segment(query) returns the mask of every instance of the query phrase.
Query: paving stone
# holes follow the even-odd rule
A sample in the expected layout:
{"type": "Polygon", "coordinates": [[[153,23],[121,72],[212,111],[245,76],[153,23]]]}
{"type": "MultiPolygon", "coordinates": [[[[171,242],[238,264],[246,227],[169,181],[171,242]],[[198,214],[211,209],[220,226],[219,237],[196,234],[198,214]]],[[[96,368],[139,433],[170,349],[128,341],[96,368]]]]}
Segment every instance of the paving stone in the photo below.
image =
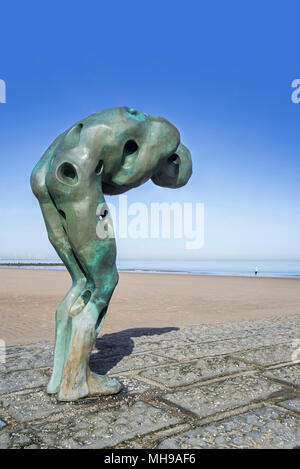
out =
{"type": "Polygon", "coordinates": [[[230,341],[206,342],[208,343],[191,344],[174,348],[174,346],[168,349],[159,349],[158,351],[154,350],[152,354],[158,355],[164,357],[172,358],[178,361],[190,360],[195,358],[202,357],[211,356],[229,353],[239,350],[238,339],[234,339],[230,341]]]}
{"type": "Polygon", "coordinates": [[[37,370],[27,370],[25,371],[18,371],[5,374],[0,374],[0,395],[12,392],[17,391],[28,389],[45,385],[49,379],[46,375],[41,372],[37,370]]]}
{"type": "MultiPolygon", "coordinates": [[[[192,331],[194,330],[184,329],[182,331],[178,331],[174,333],[165,334],[162,336],[155,335],[151,337],[141,337],[133,338],[129,341],[121,339],[119,343],[116,338],[114,339],[97,340],[97,348],[94,352],[98,351],[102,358],[103,357],[114,355],[129,355],[132,353],[140,353],[144,351],[149,351],[149,352],[160,349],[173,348],[174,340],[176,340],[176,345],[184,347],[192,342],[201,343],[221,341],[229,337],[219,334],[203,334],[201,333],[197,334],[192,331]]],[[[283,336],[277,339],[282,342],[289,340],[289,337],[285,337],[283,336]]],[[[240,334],[243,336],[242,330],[240,334]]],[[[262,344],[259,342],[258,346],[262,344]]],[[[262,338],[266,340],[263,336],[262,338]]]]}
{"type": "Polygon", "coordinates": [[[9,448],[10,444],[10,437],[9,433],[0,433],[0,449],[5,449],[9,448]]]}
{"type": "MultiPolygon", "coordinates": [[[[286,408],[300,413],[300,398],[295,398],[297,399],[294,399],[283,401],[278,404],[279,405],[286,408]]],[[[300,424],[299,422],[299,426],[300,428],[300,424]]]]}
{"type": "Polygon", "coordinates": [[[155,386],[144,382],[134,378],[134,377],[126,375],[120,375],[114,377],[119,380],[122,384],[123,387],[121,392],[124,394],[139,394],[144,393],[144,392],[155,388],[155,386]]]}
{"type": "Polygon", "coordinates": [[[249,412],[243,414],[232,418],[226,419],[220,422],[204,426],[171,438],[162,441],[157,447],[161,449],[187,449],[210,448],[237,448],[260,449],[294,448],[300,444],[300,434],[299,421],[293,417],[268,407],[249,412]]]}
{"type": "MultiPolygon", "coordinates": [[[[296,328],[287,327],[286,323],[273,324],[272,320],[263,320],[261,321],[243,321],[236,323],[230,323],[214,325],[202,325],[179,329],[175,327],[163,328],[145,328],[131,329],[112,334],[106,334],[97,340],[97,348],[103,357],[110,355],[128,355],[133,352],[151,351],[157,349],[172,347],[175,339],[178,346],[191,342],[209,342],[238,337],[251,336],[258,342],[258,346],[267,345],[270,343],[279,343],[290,340],[297,336],[296,328]]],[[[298,334],[300,338],[300,327],[298,327],[298,334]]]]}
{"type": "Polygon", "coordinates": [[[294,365],[290,365],[267,371],[263,373],[265,376],[282,380],[295,385],[300,385],[300,364],[296,364],[294,365]]]}
{"type": "MultiPolygon", "coordinates": [[[[93,354],[98,353],[98,356],[101,356],[103,358],[116,355],[128,356],[134,353],[150,352],[157,349],[163,348],[167,348],[171,347],[174,343],[174,339],[166,340],[159,338],[156,341],[147,339],[147,341],[143,343],[135,344],[133,340],[131,344],[125,343],[116,345],[112,343],[108,344],[102,343],[104,342],[97,343],[97,349],[93,349],[93,354]]],[[[178,339],[177,344],[183,346],[190,342],[187,340],[178,339]]]]}
{"type": "Polygon", "coordinates": [[[276,337],[267,337],[269,336],[260,335],[250,336],[230,339],[220,341],[200,343],[193,343],[178,347],[174,350],[173,346],[168,349],[152,350],[153,354],[171,358],[178,360],[178,361],[187,360],[199,357],[213,356],[223,354],[233,353],[240,350],[260,348],[263,344],[264,346],[288,342],[290,345],[290,340],[284,335],[280,335],[276,337]]]}
{"type": "Polygon", "coordinates": [[[240,376],[222,381],[188,389],[179,391],[165,395],[166,399],[196,414],[200,417],[203,417],[251,403],[255,400],[261,399],[265,399],[273,393],[280,390],[281,386],[275,383],[270,382],[263,378],[247,375],[249,376],[240,376]]]}
{"type": "Polygon", "coordinates": [[[33,352],[34,349],[32,347],[18,346],[9,346],[7,347],[6,348],[6,357],[9,358],[20,358],[25,354],[32,352],[33,352]]]}
{"type": "MultiPolygon", "coordinates": [[[[212,334],[198,335],[190,331],[184,331],[185,342],[180,336],[180,339],[175,336],[171,339],[158,341],[152,346],[148,343],[147,348],[149,351],[163,348],[168,348],[173,347],[175,338],[177,346],[185,346],[190,343],[203,343],[214,342],[216,343],[231,340],[233,345],[237,344],[243,348],[258,348],[264,346],[290,342],[298,335],[293,331],[286,333],[280,333],[274,334],[273,331],[260,332],[252,331],[251,334],[249,330],[245,331],[238,331],[236,335],[222,334],[212,334]]],[[[140,352],[140,347],[135,350],[140,352]]]]}
{"type": "Polygon", "coordinates": [[[29,348],[25,348],[19,347],[15,350],[10,347],[7,349],[6,358],[6,363],[1,365],[0,372],[6,372],[22,370],[37,368],[48,367],[52,366],[53,362],[53,353],[54,345],[51,343],[39,343],[29,348]]]}
{"type": "Polygon", "coordinates": [[[33,433],[30,427],[24,429],[20,428],[14,428],[14,430],[0,433],[0,449],[17,449],[21,448],[32,449],[36,449],[40,448],[40,444],[37,444],[38,439],[37,435],[33,433]]]}
{"type": "Polygon", "coordinates": [[[22,394],[11,394],[0,399],[0,403],[5,410],[5,412],[19,422],[25,422],[32,421],[46,417],[48,417],[53,414],[62,412],[68,409],[72,411],[73,407],[72,404],[58,402],[55,397],[48,396],[43,390],[38,392],[22,394]]]}
{"type": "Polygon", "coordinates": [[[272,336],[284,333],[290,336],[294,337],[298,335],[300,338],[300,329],[299,314],[289,315],[287,322],[285,317],[273,317],[266,319],[252,321],[246,320],[236,322],[200,325],[189,328],[181,329],[181,331],[186,331],[194,336],[202,334],[210,334],[219,337],[232,337],[262,334],[272,336]]]}
{"type": "Polygon", "coordinates": [[[240,339],[240,342],[243,348],[245,349],[249,348],[250,349],[258,348],[268,346],[270,345],[285,344],[285,343],[290,344],[293,339],[294,334],[271,334],[266,332],[264,333],[257,334],[245,337],[240,339]]]}
{"type": "MultiPolygon", "coordinates": [[[[140,401],[129,404],[124,403],[120,406],[112,408],[108,410],[101,410],[88,414],[65,417],[59,421],[59,425],[54,422],[46,422],[43,424],[32,424],[27,431],[28,442],[32,444],[38,442],[39,448],[101,448],[110,447],[128,439],[154,431],[179,423],[180,419],[173,416],[169,413],[149,404],[140,401]]],[[[13,440],[10,447],[17,447],[21,446],[18,441],[13,440]]]]}
{"type": "MultiPolygon", "coordinates": [[[[226,333],[222,334],[219,333],[214,335],[208,336],[210,335],[204,336],[199,342],[209,341],[228,340],[237,339],[241,340],[245,348],[257,348],[263,346],[272,345],[282,343],[289,342],[293,340],[299,336],[295,331],[274,331],[274,329],[264,329],[255,330],[248,329],[246,330],[240,330],[233,334],[226,333]]],[[[194,335],[194,338],[189,340],[191,341],[198,342],[197,335],[194,335]]]]}
{"type": "MultiPolygon", "coordinates": [[[[180,330],[179,328],[173,327],[166,327],[164,328],[143,328],[131,329],[111,334],[106,334],[98,339],[96,342],[95,351],[98,350],[102,357],[113,355],[129,355],[134,352],[142,352],[161,347],[163,343],[165,347],[171,346],[174,339],[172,332],[180,330]]],[[[180,336],[175,336],[178,341],[183,344],[189,341],[185,333],[180,336]]]]}
{"type": "Polygon", "coordinates": [[[289,344],[283,344],[271,347],[267,347],[234,354],[236,355],[232,355],[251,363],[256,364],[262,366],[268,366],[286,362],[291,362],[293,349],[291,343],[289,344]]]}
{"type": "MultiPolygon", "coordinates": [[[[50,396],[44,391],[36,391],[38,392],[9,394],[0,398],[0,402],[6,413],[19,422],[28,422],[47,417],[54,414],[58,414],[62,412],[74,410],[74,405],[71,403],[58,402],[55,396],[50,396]]],[[[140,394],[155,388],[155,387],[129,376],[123,375],[117,377],[123,385],[121,395],[132,394],[140,394]]],[[[104,399],[100,397],[99,399],[104,399]]]]}
{"type": "Polygon", "coordinates": [[[201,359],[195,361],[182,364],[169,365],[165,367],[156,368],[152,368],[142,372],[140,375],[158,382],[170,387],[174,387],[192,384],[197,382],[203,380],[217,376],[229,374],[251,369],[251,366],[245,364],[239,361],[233,359],[227,356],[223,357],[216,357],[201,359]]]}
{"type": "Polygon", "coordinates": [[[169,362],[169,360],[161,357],[153,356],[149,354],[133,354],[129,356],[120,356],[108,357],[103,359],[97,354],[92,356],[90,362],[90,366],[93,371],[100,374],[105,374],[109,372],[109,374],[115,374],[126,371],[132,370],[136,370],[167,363],[169,362]]]}
{"type": "MultiPolygon", "coordinates": [[[[175,339],[177,345],[185,345],[192,342],[201,343],[221,341],[225,339],[231,338],[235,338],[235,336],[228,333],[222,333],[222,330],[219,329],[214,331],[207,331],[207,329],[202,330],[202,328],[198,329],[192,328],[183,328],[183,329],[165,334],[161,337],[149,338],[146,341],[144,337],[134,339],[135,347],[135,351],[139,352],[144,349],[150,351],[154,349],[161,348],[173,347],[175,339]]],[[[240,336],[249,336],[249,331],[238,330],[237,335],[240,336]]]]}

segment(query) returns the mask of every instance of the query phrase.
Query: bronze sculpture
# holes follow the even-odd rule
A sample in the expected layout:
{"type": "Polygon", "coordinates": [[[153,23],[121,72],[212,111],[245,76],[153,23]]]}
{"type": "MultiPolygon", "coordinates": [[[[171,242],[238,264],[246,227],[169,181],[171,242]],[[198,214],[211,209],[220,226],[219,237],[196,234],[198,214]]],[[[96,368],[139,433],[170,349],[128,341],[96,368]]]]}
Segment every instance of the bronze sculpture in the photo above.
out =
{"type": "Polygon", "coordinates": [[[31,176],[31,187],[40,204],[50,241],[67,268],[72,278],[72,286],[58,307],[56,313],[56,334],[53,372],[47,388],[49,394],[57,394],[59,400],[75,400],[89,395],[112,394],[119,392],[121,385],[117,380],[90,372],[89,359],[95,340],[103,322],[111,297],[118,281],[115,239],[109,235],[113,230],[111,217],[103,195],[120,194],[140,185],[150,179],[159,186],[174,188],[184,186],[192,174],[191,154],[180,142],[180,135],[176,128],[166,120],[124,107],[105,110],[83,119],[56,138],[36,165],[31,176]]]}

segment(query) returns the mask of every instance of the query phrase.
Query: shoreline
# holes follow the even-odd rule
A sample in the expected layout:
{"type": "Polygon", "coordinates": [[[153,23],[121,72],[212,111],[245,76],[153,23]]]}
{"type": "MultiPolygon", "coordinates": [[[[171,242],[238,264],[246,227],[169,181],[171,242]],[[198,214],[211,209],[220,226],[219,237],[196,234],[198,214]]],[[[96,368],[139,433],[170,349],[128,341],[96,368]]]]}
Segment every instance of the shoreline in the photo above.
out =
{"type": "MultiPolygon", "coordinates": [[[[277,279],[300,279],[300,274],[291,274],[281,275],[280,273],[276,275],[260,273],[256,276],[253,274],[243,274],[239,272],[235,274],[231,272],[227,274],[223,272],[221,273],[211,272],[213,273],[206,272],[204,273],[188,271],[160,269],[154,270],[155,269],[123,268],[118,268],[118,272],[138,274],[178,275],[204,277],[223,277],[254,278],[277,279]]],[[[60,263],[55,264],[37,263],[8,263],[6,264],[0,264],[0,270],[5,269],[11,270],[52,271],[67,271],[66,267],[60,263]],[[61,267],[58,270],[57,267],[61,267]]]]}

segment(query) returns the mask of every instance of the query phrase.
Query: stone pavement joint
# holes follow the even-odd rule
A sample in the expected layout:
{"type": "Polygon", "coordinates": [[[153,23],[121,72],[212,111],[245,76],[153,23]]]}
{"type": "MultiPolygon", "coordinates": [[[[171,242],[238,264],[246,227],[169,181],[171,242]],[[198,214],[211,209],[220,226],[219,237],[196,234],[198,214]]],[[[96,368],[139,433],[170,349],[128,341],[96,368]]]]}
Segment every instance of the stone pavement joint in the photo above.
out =
{"type": "Polygon", "coordinates": [[[119,395],[86,398],[76,402],[60,403],[52,396],[46,395],[45,388],[51,371],[53,352],[53,343],[42,343],[7,348],[6,363],[0,365],[0,448],[201,448],[294,448],[300,445],[300,363],[295,361],[294,345],[300,336],[299,314],[251,321],[242,321],[223,324],[206,324],[185,328],[151,328],[131,329],[113,334],[107,334],[98,339],[91,358],[91,368],[96,372],[117,377],[124,385],[119,395]]]}

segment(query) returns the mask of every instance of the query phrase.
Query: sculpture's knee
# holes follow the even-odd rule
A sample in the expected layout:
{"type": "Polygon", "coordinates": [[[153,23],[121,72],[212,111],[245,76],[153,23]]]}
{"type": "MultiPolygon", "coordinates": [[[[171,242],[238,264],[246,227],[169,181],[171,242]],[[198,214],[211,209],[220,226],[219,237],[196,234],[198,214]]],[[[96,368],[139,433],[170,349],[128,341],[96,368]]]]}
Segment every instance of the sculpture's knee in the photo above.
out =
{"type": "Polygon", "coordinates": [[[60,230],[55,232],[55,233],[52,231],[48,232],[48,238],[50,242],[55,249],[59,251],[63,251],[64,252],[69,249],[71,252],[71,248],[66,244],[64,237],[65,235],[63,229],[60,230]]]}
{"type": "Polygon", "coordinates": [[[104,302],[107,306],[110,301],[112,295],[118,283],[119,279],[119,275],[115,265],[114,267],[112,267],[110,272],[107,272],[105,286],[101,283],[96,289],[94,294],[94,298],[101,304],[101,302],[104,302]]]}

